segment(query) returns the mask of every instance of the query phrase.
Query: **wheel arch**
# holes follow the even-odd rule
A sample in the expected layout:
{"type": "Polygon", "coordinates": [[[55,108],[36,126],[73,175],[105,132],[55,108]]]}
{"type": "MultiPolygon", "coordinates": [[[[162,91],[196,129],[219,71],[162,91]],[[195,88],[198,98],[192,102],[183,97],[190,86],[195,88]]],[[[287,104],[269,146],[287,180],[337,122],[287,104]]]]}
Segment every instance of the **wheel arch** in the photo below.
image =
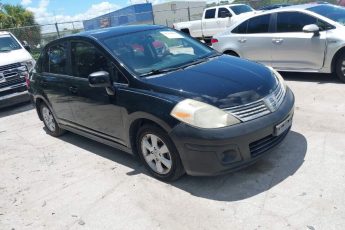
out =
{"type": "Polygon", "coordinates": [[[233,56],[240,57],[239,53],[231,49],[227,49],[223,51],[223,54],[232,55],[233,53],[233,56]]]}
{"type": "Polygon", "coordinates": [[[338,59],[341,55],[345,53],[345,46],[344,46],[340,48],[335,54],[332,59],[331,66],[331,72],[334,73],[335,73],[336,69],[336,64],[338,59]]]}

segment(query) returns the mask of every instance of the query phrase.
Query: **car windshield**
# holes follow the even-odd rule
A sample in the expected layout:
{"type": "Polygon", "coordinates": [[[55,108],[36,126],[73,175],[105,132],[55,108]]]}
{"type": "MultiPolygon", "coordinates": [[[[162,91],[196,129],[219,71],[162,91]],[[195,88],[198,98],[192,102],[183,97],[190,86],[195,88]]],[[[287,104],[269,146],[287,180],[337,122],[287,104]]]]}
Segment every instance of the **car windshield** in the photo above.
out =
{"type": "Polygon", "coordinates": [[[313,6],[315,7],[308,8],[308,10],[319,14],[332,20],[342,24],[345,25],[345,9],[344,7],[329,5],[321,5],[317,6],[313,6]]]}
{"type": "Polygon", "coordinates": [[[14,50],[21,49],[21,47],[15,39],[10,35],[1,35],[0,38],[0,52],[6,52],[14,50]]]}
{"type": "Polygon", "coordinates": [[[231,6],[230,9],[237,15],[248,12],[254,11],[253,8],[249,7],[251,6],[245,5],[238,5],[234,6],[231,6]]]}
{"type": "Polygon", "coordinates": [[[108,49],[112,51],[113,55],[116,57],[133,72],[137,75],[142,76],[157,74],[163,72],[171,71],[176,69],[185,67],[191,64],[205,60],[207,58],[217,54],[217,52],[184,34],[168,28],[159,28],[161,29],[148,30],[112,37],[106,38],[102,41],[108,49]]]}

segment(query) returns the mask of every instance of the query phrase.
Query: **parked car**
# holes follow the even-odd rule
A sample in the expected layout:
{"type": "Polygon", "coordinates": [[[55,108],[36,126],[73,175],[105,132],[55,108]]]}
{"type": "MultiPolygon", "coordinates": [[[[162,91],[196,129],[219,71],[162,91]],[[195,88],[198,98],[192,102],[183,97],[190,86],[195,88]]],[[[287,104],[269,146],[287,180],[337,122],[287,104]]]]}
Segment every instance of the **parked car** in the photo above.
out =
{"type": "Polygon", "coordinates": [[[29,89],[39,117],[45,124],[47,133],[57,137],[68,130],[139,156],[152,175],[163,180],[175,180],[185,173],[191,175],[211,175],[223,173],[238,169],[254,162],[282,141],[288,133],[291,126],[294,109],[294,95],[276,71],[263,65],[226,55],[222,55],[205,45],[185,34],[162,26],[137,26],[125,26],[86,32],[59,39],[48,44],[44,49],[37,63],[29,89]]]}
{"type": "Polygon", "coordinates": [[[316,4],[309,4],[282,8],[259,14],[239,22],[228,29],[225,32],[215,35],[212,41],[213,48],[220,52],[245,58],[263,63],[281,71],[307,72],[336,73],[340,80],[345,81],[345,18],[345,8],[329,4],[315,5],[316,4]]]}
{"type": "Polygon", "coordinates": [[[29,101],[29,96],[27,92],[26,84],[26,80],[29,76],[29,72],[33,69],[35,62],[31,55],[17,39],[14,35],[8,32],[0,32],[0,108],[22,102],[29,101]]]}
{"type": "Polygon", "coordinates": [[[258,9],[259,10],[265,11],[267,10],[271,10],[284,7],[291,6],[291,4],[284,3],[282,4],[276,4],[264,6],[258,9]]]}
{"type": "Polygon", "coordinates": [[[218,33],[223,31],[233,23],[241,18],[255,13],[254,9],[247,5],[243,4],[234,4],[230,5],[224,5],[206,8],[204,11],[203,16],[201,20],[197,20],[184,22],[174,23],[173,28],[177,29],[190,35],[193,37],[201,39],[210,39],[214,35],[218,33]]]}

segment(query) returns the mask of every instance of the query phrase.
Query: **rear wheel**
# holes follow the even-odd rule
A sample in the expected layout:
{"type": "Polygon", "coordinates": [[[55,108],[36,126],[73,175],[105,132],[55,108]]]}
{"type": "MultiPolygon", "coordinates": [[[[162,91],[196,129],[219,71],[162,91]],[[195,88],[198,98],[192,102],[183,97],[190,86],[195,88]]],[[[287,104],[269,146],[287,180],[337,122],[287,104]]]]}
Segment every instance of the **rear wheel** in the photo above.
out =
{"type": "Polygon", "coordinates": [[[172,181],[177,179],[184,174],[184,170],[178,153],[176,148],[167,134],[163,130],[158,127],[151,125],[145,125],[139,129],[137,140],[137,145],[138,153],[142,161],[145,166],[153,176],[161,180],[168,181],[172,181]]]}
{"type": "Polygon", "coordinates": [[[61,136],[65,131],[59,127],[51,111],[46,104],[42,103],[40,107],[40,110],[43,120],[44,123],[48,133],[53,136],[56,137],[61,136]]]}
{"type": "Polygon", "coordinates": [[[341,55],[338,59],[336,65],[336,73],[339,79],[343,82],[345,82],[345,53],[341,55]]]}

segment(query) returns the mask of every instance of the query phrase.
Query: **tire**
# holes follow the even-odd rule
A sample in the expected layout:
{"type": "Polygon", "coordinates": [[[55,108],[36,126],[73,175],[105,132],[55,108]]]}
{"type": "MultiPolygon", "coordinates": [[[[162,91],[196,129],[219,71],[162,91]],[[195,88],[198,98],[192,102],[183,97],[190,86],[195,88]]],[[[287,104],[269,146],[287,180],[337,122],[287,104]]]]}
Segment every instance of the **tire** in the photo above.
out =
{"type": "Polygon", "coordinates": [[[40,112],[42,116],[42,119],[47,131],[47,133],[51,135],[52,136],[57,137],[63,135],[65,132],[65,130],[61,129],[58,125],[51,111],[48,106],[44,103],[43,102],[40,106],[40,112]]]}
{"type": "Polygon", "coordinates": [[[345,53],[341,55],[338,59],[336,63],[336,72],[337,76],[341,81],[345,83],[345,53]]]}
{"type": "Polygon", "coordinates": [[[175,146],[165,131],[158,127],[153,125],[144,125],[139,129],[136,141],[136,143],[138,154],[141,160],[149,172],[156,178],[163,181],[172,181],[176,180],[186,173],[185,172],[178,152],[175,146]]]}

